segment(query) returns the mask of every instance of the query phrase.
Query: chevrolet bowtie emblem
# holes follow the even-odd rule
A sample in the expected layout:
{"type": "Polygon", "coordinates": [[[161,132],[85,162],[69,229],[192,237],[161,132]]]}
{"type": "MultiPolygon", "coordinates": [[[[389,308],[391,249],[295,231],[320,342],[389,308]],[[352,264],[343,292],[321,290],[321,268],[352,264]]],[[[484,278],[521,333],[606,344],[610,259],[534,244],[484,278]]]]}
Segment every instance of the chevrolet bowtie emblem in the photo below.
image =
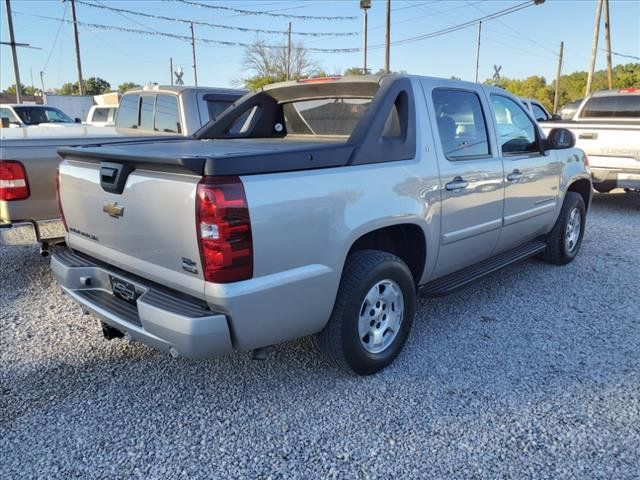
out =
{"type": "Polygon", "coordinates": [[[122,206],[118,206],[117,202],[113,202],[111,201],[109,202],[105,202],[103,206],[103,212],[107,213],[110,216],[116,218],[123,216],[124,207],[122,206]]]}

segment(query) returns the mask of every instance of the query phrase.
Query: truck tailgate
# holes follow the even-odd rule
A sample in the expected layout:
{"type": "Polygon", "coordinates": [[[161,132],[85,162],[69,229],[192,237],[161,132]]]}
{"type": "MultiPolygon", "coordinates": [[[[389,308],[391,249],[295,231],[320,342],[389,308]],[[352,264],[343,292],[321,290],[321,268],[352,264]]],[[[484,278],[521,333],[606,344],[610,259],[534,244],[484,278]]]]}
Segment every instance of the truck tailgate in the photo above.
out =
{"type": "Polygon", "coordinates": [[[60,199],[65,220],[69,231],[68,242],[70,247],[135,274],[199,298],[204,298],[204,280],[201,273],[195,218],[195,194],[200,176],[181,172],[156,171],[137,168],[128,175],[121,193],[106,191],[101,184],[101,175],[105,175],[105,164],[75,160],[65,160],[60,165],[60,199]]]}
{"type": "Polygon", "coordinates": [[[560,127],[567,128],[573,132],[576,138],[576,147],[581,148],[588,156],[591,167],[614,168],[627,168],[640,170],[640,124],[622,123],[615,124],[584,122],[568,122],[555,124],[551,123],[541,123],[543,129],[547,134],[551,128],[560,127]]]}

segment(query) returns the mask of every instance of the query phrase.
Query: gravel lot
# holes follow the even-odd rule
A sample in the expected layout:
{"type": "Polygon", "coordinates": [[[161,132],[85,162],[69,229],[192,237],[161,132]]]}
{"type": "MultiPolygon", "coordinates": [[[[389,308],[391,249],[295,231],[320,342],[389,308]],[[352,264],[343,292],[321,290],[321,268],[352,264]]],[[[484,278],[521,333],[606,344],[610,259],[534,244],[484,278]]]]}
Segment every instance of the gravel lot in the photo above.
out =
{"type": "Polygon", "coordinates": [[[176,360],[141,345],[102,339],[96,319],[80,315],[79,308],[59,293],[45,260],[35,255],[36,248],[17,247],[1,249],[0,294],[0,478],[97,478],[116,477],[177,478],[640,478],[640,195],[611,194],[595,196],[581,253],[569,267],[555,267],[533,260],[503,270],[451,296],[438,299],[421,298],[414,328],[405,350],[390,368],[372,377],[358,378],[332,371],[306,339],[274,347],[266,361],[253,361],[246,352],[208,361],[176,360]]]}

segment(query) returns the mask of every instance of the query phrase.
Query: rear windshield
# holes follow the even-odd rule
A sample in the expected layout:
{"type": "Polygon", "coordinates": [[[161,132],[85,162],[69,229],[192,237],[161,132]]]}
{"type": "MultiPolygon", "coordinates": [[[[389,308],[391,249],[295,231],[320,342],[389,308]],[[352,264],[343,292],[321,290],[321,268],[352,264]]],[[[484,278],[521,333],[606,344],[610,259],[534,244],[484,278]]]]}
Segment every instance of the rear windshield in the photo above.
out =
{"type": "Polygon", "coordinates": [[[283,104],[283,111],[288,134],[332,136],[349,136],[373,100],[369,98],[323,98],[319,99],[295,101],[283,104]]]}
{"type": "Polygon", "coordinates": [[[640,95],[629,95],[622,94],[617,95],[594,97],[588,100],[581,114],[581,118],[610,118],[614,117],[621,118],[640,118],[640,95]]]}

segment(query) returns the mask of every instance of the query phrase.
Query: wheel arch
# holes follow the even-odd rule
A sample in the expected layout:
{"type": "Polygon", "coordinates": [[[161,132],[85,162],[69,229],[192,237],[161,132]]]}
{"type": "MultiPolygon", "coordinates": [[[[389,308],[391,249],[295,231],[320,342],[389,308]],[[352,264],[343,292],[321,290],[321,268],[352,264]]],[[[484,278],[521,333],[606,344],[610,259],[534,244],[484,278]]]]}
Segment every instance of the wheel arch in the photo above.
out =
{"type": "Polygon", "coordinates": [[[592,194],[592,185],[591,181],[585,178],[579,178],[572,181],[567,188],[567,192],[571,191],[577,193],[581,195],[584,201],[586,210],[589,210],[592,194]]]}
{"type": "Polygon", "coordinates": [[[376,228],[363,233],[352,241],[347,256],[353,252],[368,249],[384,251],[397,256],[405,262],[411,271],[415,285],[419,284],[425,270],[427,258],[427,244],[425,232],[420,225],[413,223],[400,223],[376,228]]]}

